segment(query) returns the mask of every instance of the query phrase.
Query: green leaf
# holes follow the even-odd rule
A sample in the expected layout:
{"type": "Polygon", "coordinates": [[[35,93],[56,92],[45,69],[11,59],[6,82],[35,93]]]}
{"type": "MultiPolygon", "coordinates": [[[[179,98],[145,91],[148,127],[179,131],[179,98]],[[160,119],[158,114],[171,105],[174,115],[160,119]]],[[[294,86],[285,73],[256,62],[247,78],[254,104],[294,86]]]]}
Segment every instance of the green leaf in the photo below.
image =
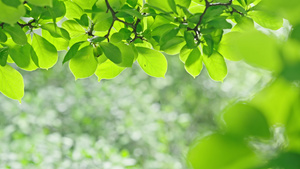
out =
{"type": "Polygon", "coordinates": [[[180,51],[180,53],[179,57],[182,62],[185,63],[192,50],[193,49],[189,49],[186,45],[183,47],[182,48],[180,51]]]}
{"type": "Polygon", "coordinates": [[[148,4],[152,6],[157,10],[160,9],[164,11],[168,11],[166,12],[172,11],[172,10],[168,2],[169,1],[163,0],[148,0],[148,4]]]}
{"type": "Polygon", "coordinates": [[[253,19],[250,18],[245,16],[235,15],[234,18],[237,23],[233,29],[231,30],[240,31],[245,31],[250,30],[254,28],[254,23],[253,19]]]}
{"type": "Polygon", "coordinates": [[[191,3],[191,0],[175,0],[175,2],[176,4],[186,8],[190,8],[189,7],[191,3]]]}
{"type": "Polygon", "coordinates": [[[254,96],[255,97],[251,100],[251,104],[258,108],[260,110],[264,113],[265,117],[267,118],[268,122],[271,126],[274,125],[280,124],[287,125],[288,119],[289,118],[292,106],[295,103],[297,103],[299,96],[299,88],[297,88],[291,83],[282,78],[278,78],[265,88],[254,96]]]}
{"type": "Polygon", "coordinates": [[[101,41],[100,46],[104,53],[107,58],[116,64],[118,64],[122,62],[122,54],[119,48],[111,43],[107,42],[102,42],[101,41]]]}
{"type": "Polygon", "coordinates": [[[264,139],[268,139],[272,136],[271,135],[268,123],[266,118],[261,111],[254,107],[246,103],[240,102],[233,105],[226,109],[222,116],[220,120],[221,121],[221,125],[225,128],[226,132],[239,136],[244,137],[259,137],[264,139]]]}
{"type": "Polygon", "coordinates": [[[238,61],[242,59],[242,55],[240,53],[239,55],[238,48],[236,46],[236,42],[239,38],[240,40],[241,33],[237,32],[230,32],[226,34],[225,34],[222,39],[219,45],[218,52],[222,54],[226,59],[233,61],[238,61]]]}
{"type": "Polygon", "coordinates": [[[95,4],[96,0],[73,0],[73,2],[75,2],[79,6],[84,9],[91,9],[94,4],[95,4]]]}
{"type": "Polygon", "coordinates": [[[95,57],[97,57],[98,64],[100,60],[101,63],[103,63],[102,58],[102,57],[100,58],[99,58],[101,55],[104,56],[103,59],[104,57],[106,61],[107,60],[106,56],[102,55],[103,53],[103,52],[100,46],[97,46],[93,47],[93,53],[95,57]]]}
{"type": "Polygon", "coordinates": [[[232,27],[232,25],[231,24],[227,22],[225,17],[219,17],[207,23],[209,27],[212,27],[218,29],[231,29],[232,27]]]}
{"type": "Polygon", "coordinates": [[[172,30],[165,32],[167,33],[162,34],[161,39],[160,37],[159,43],[161,46],[168,42],[169,40],[170,42],[170,39],[174,38],[178,33],[179,32],[179,28],[173,28],[175,29],[170,29],[172,30]]]}
{"type": "Polygon", "coordinates": [[[142,69],[149,75],[155,77],[165,77],[165,76],[167,69],[167,61],[164,55],[159,52],[148,48],[142,47],[138,47],[136,48],[138,51],[139,55],[137,60],[142,69]]]}
{"type": "Polygon", "coordinates": [[[1,13],[0,18],[0,22],[4,22],[10,24],[15,24],[20,18],[21,17],[25,15],[26,11],[25,12],[25,7],[23,5],[19,5],[17,8],[9,6],[5,4],[1,1],[0,2],[0,9],[1,13]]]}
{"type": "Polygon", "coordinates": [[[36,53],[37,57],[38,57],[39,63],[40,68],[47,69],[52,67],[53,66],[54,66],[58,59],[57,51],[54,45],[53,45],[44,38],[36,34],[33,35],[32,46],[33,48],[36,53]]]}
{"type": "Polygon", "coordinates": [[[168,3],[170,7],[174,13],[177,13],[175,0],[168,0],[168,3]]]}
{"type": "Polygon", "coordinates": [[[299,169],[300,167],[300,163],[299,158],[300,160],[300,156],[299,152],[292,152],[291,150],[288,152],[282,152],[277,156],[269,161],[264,168],[276,168],[293,169],[299,169]]]}
{"type": "Polygon", "coordinates": [[[47,10],[46,11],[42,13],[40,17],[43,19],[53,19],[54,23],[55,23],[56,18],[63,17],[66,13],[66,7],[63,1],[55,0],[53,0],[53,4],[52,7],[46,7],[47,10]]]}
{"type": "Polygon", "coordinates": [[[7,40],[7,36],[6,35],[2,30],[1,28],[0,30],[0,42],[6,42],[7,40]]]}
{"type": "Polygon", "coordinates": [[[49,42],[54,45],[57,50],[59,51],[64,50],[68,50],[69,44],[70,41],[65,38],[59,37],[53,37],[48,31],[44,30],[42,30],[42,37],[46,39],[49,42]]]}
{"type": "Polygon", "coordinates": [[[52,7],[52,3],[53,5],[52,1],[54,0],[41,0],[43,1],[39,0],[27,0],[29,3],[37,6],[43,6],[41,7],[48,6],[52,7]]]}
{"type": "Polygon", "coordinates": [[[98,78],[98,82],[99,81],[103,79],[112,79],[119,75],[125,68],[124,67],[120,67],[115,64],[109,60],[104,61],[106,62],[100,64],[100,66],[99,64],[95,73],[98,78]]]}
{"type": "Polygon", "coordinates": [[[127,0],[126,2],[133,7],[135,7],[137,4],[138,0],[127,0]]]}
{"type": "Polygon", "coordinates": [[[68,31],[70,35],[71,38],[76,37],[80,35],[85,34],[85,31],[83,27],[75,21],[71,20],[68,20],[62,23],[62,27],[68,31]]]}
{"type": "Polygon", "coordinates": [[[283,18],[279,16],[275,13],[269,13],[266,11],[261,11],[251,10],[253,11],[249,11],[248,14],[253,20],[261,26],[267,28],[274,30],[276,30],[280,29],[283,25],[283,18]]]}
{"type": "MultiPolygon", "coordinates": [[[[292,31],[290,35],[290,38],[298,41],[299,43],[300,41],[300,24],[296,25],[294,25],[292,31]]],[[[0,31],[0,42],[1,40],[1,29],[0,31]]]]}
{"type": "Polygon", "coordinates": [[[93,23],[95,24],[94,26],[94,30],[97,31],[107,31],[110,27],[112,23],[113,19],[111,14],[109,11],[108,13],[104,12],[98,12],[100,13],[96,13],[93,19],[93,23]]]}
{"type": "Polygon", "coordinates": [[[21,102],[21,100],[24,95],[24,84],[22,75],[17,71],[15,69],[8,65],[3,66],[5,67],[0,66],[0,92],[1,92],[6,96],[12,99],[19,100],[17,101],[21,102]]]}
{"type": "Polygon", "coordinates": [[[117,32],[113,34],[112,33],[110,40],[112,43],[117,43],[122,41],[123,39],[123,35],[118,32],[117,32]]]}
{"type": "Polygon", "coordinates": [[[23,45],[27,43],[27,38],[25,33],[21,28],[19,25],[13,25],[13,26],[5,24],[4,27],[4,31],[5,31],[10,34],[14,42],[20,45],[23,45]]]}
{"type": "Polygon", "coordinates": [[[5,66],[7,62],[8,54],[8,47],[2,47],[4,48],[0,48],[0,64],[1,66],[5,66]]]}
{"type": "Polygon", "coordinates": [[[64,2],[67,10],[66,11],[65,17],[71,20],[77,18],[81,18],[81,17],[83,14],[83,9],[75,3],[72,1],[66,1],[64,2]]]}
{"type": "Polygon", "coordinates": [[[83,42],[78,42],[73,45],[71,47],[66,54],[62,63],[64,64],[65,63],[74,57],[78,51],[78,50],[80,46],[83,42]]]}
{"type": "Polygon", "coordinates": [[[205,35],[203,36],[204,38],[206,43],[207,44],[203,45],[203,53],[209,57],[213,52],[214,48],[214,43],[212,37],[209,35],[205,35]]]}
{"type": "Polygon", "coordinates": [[[260,163],[258,158],[250,147],[246,144],[242,138],[236,138],[229,135],[224,135],[217,133],[215,133],[202,138],[193,145],[189,151],[187,156],[188,162],[191,166],[191,168],[198,169],[219,169],[223,168],[230,169],[254,168],[260,163]]]}
{"type": "Polygon", "coordinates": [[[231,43],[227,45],[230,45],[231,51],[229,51],[233,56],[237,56],[242,58],[248,63],[254,66],[260,67],[269,70],[277,72],[281,70],[282,68],[282,62],[279,55],[276,40],[258,31],[254,30],[250,31],[247,31],[239,34],[235,34],[234,41],[231,38],[231,43]]]}
{"type": "Polygon", "coordinates": [[[32,52],[32,47],[28,44],[22,46],[18,45],[13,45],[9,46],[9,54],[11,58],[16,64],[19,67],[25,70],[30,71],[36,70],[37,68],[36,64],[35,64],[31,58],[32,52]]]}
{"type": "Polygon", "coordinates": [[[223,82],[223,79],[226,77],[227,73],[227,68],[226,63],[222,55],[217,52],[215,52],[210,56],[204,55],[203,60],[207,70],[211,78],[216,81],[219,81],[223,82]]]}
{"type": "Polygon", "coordinates": [[[104,41],[106,38],[105,37],[101,37],[95,36],[89,39],[89,41],[93,43],[96,43],[104,41]]]}
{"type": "Polygon", "coordinates": [[[2,0],[2,2],[6,5],[16,8],[20,5],[21,5],[21,4],[20,0],[2,0]]]}
{"type": "Polygon", "coordinates": [[[80,18],[80,19],[75,18],[75,19],[81,26],[88,27],[89,25],[89,19],[87,15],[88,14],[83,14],[80,18]]]}
{"type": "Polygon", "coordinates": [[[188,57],[185,63],[185,68],[187,72],[195,78],[199,75],[203,67],[201,54],[199,48],[194,48],[188,56],[188,57]]]}
{"type": "Polygon", "coordinates": [[[184,32],[184,36],[186,43],[187,47],[190,49],[192,49],[196,47],[197,46],[195,42],[193,33],[188,31],[186,31],[184,32]]]}
{"type": "Polygon", "coordinates": [[[118,43],[116,44],[115,44],[120,50],[122,54],[122,62],[118,64],[118,66],[123,67],[131,67],[134,61],[134,52],[132,47],[123,43],[118,43]]]}
{"type": "Polygon", "coordinates": [[[59,37],[66,38],[64,39],[70,40],[70,36],[68,32],[65,29],[57,27],[54,23],[49,23],[41,25],[41,28],[48,31],[52,36],[56,38],[59,37]]]}
{"type": "Polygon", "coordinates": [[[69,66],[71,71],[75,77],[75,79],[84,78],[86,78],[94,74],[97,68],[98,63],[97,62],[93,54],[93,47],[89,45],[89,46],[84,47],[78,51],[74,57],[70,60],[69,66]]]}
{"type": "Polygon", "coordinates": [[[130,15],[139,19],[143,19],[143,18],[142,14],[135,9],[129,8],[131,9],[121,9],[120,12],[125,12],[125,13],[130,15]]]}

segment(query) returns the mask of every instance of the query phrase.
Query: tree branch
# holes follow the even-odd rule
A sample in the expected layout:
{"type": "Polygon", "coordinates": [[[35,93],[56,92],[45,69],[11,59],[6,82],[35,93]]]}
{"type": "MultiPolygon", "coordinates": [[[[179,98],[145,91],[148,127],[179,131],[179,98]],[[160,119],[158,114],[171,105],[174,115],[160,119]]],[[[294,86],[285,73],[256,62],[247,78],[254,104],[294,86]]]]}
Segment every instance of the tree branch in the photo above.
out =
{"type": "Polygon", "coordinates": [[[112,29],[115,22],[116,21],[120,22],[127,26],[132,28],[133,29],[132,33],[134,33],[134,37],[130,42],[130,43],[136,40],[137,39],[143,39],[143,37],[142,36],[138,36],[137,30],[137,26],[141,21],[142,20],[138,18],[135,23],[131,23],[124,21],[120,19],[116,16],[117,12],[113,10],[113,9],[110,5],[108,1],[109,0],[105,0],[106,5],[107,7],[107,11],[105,12],[110,12],[112,16],[113,19],[112,24],[111,24],[109,29],[108,30],[107,34],[104,36],[107,40],[109,43],[109,39],[110,33],[112,29]]]}
{"type": "Polygon", "coordinates": [[[209,7],[210,8],[212,6],[226,6],[226,7],[232,4],[232,0],[228,0],[230,1],[227,3],[211,3],[207,0],[205,0],[205,8],[202,14],[201,14],[198,22],[194,28],[189,28],[188,26],[187,30],[193,30],[195,33],[195,38],[199,43],[199,39],[200,33],[199,26],[200,26],[203,20],[204,16],[206,13],[209,7]]]}

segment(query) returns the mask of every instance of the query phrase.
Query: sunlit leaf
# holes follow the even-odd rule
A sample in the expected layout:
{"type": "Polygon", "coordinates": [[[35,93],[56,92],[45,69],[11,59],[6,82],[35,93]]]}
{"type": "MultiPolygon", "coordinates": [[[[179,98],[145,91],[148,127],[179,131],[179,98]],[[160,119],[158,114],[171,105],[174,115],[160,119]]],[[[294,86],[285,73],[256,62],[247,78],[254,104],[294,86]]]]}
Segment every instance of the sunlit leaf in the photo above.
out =
{"type": "Polygon", "coordinates": [[[0,66],[0,92],[1,92],[8,97],[12,99],[18,100],[20,103],[24,93],[24,84],[22,75],[17,71],[9,65],[5,65],[4,67],[2,66],[0,66]]]}
{"type": "Polygon", "coordinates": [[[257,23],[263,27],[268,28],[274,30],[276,30],[282,27],[283,25],[283,18],[279,16],[276,15],[276,13],[270,13],[266,11],[254,10],[249,12],[248,11],[248,15],[257,23]]]}
{"type": "Polygon", "coordinates": [[[102,42],[101,41],[100,46],[104,53],[106,57],[116,64],[118,64],[122,62],[122,54],[119,48],[111,43],[106,42],[102,42]]]}
{"type": "Polygon", "coordinates": [[[78,42],[73,45],[71,47],[66,54],[63,61],[63,64],[73,58],[76,54],[77,53],[80,46],[83,42],[78,42]]]}
{"type": "Polygon", "coordinates": [[[167,70],[167,61],[164,55],[159,52],[148,48],[142,47],[137,47],[137,48],[139,55],[137,60],[142,69],[149,75],[155,77],[165,77],[165,74],[167,70]]]}
{"type": "Polygon", "coordinates": [[[52,67],[57,61],[58,57],[56,48],[52,44],[42,37],[34,33],[32,41],[32,46],[34,50],[35,51],[39,61],[39,65],[41,69],[42,68],[47,69],[52,67]]]}
{"type": "Polygon", "coordinates": [[[43,6],[41,7],[45,6],[49,6],[52,7],[52,1],[54,0],[41,0],[43,1],[39,0],[28,0],[28,2],[37,6],[43,6]]]}
{"type": "Polygon", "coordinates": [[[268,123],[266,118],[261,111],[254,107],[246,103],[245,103],[240,102],[233,105],[226,109],[222,115],[221,120],[223,124],[225,129],[228,133],[232,133],[232,134],[244,137],[259,137],[268,139],[271,135],[268,123]]]}
{"type": "Polygon", "coordinates": [[[93,54],[93,50],[92,46],[86,46],[79,50],[76,54],[70,61],[69,65],[70,69],[75,77],[75,79],[84,78],[86,78],[94,74],[97,68],[98,63],[97,62],[93,54]]]}
{"type": "Polygon", "coordinates": [[[203,59],[200,52],[199,48],[196,48],[192,50],[188,56],[186,61],[185,64],[185,68],[187,72],[195,78],[195,77],[199,75],[203,67],[202,60],[203,59]]]}
{"type": "Polygon", "coordinates": [[[245,143],[243,139],[233,137],[229,135],[224,135],[217,133],[205,137],[201,139],[189,150],[187,158],[190,165],[195,169],[203,169],[232,168],[252,168],[259,164],[259,161],[255,154],[249,146],[245,143]]]}
{"type": "Polygon", "coordinates": [[[0,12],[1,10],[0,18],[0,22],[4,22],[10,24],[15,24],[20,18],[21,17],[25,15],[25,9],[23,5],[19,5],[16,9],[15,7],[9,6],[5,4],[1,1],[0,2],[0,12]]]}
{"type": "Polygon", "coordinates": [[[98,82],[99,81],[102,79],[112,79],[119,75],[125,68],[124,67],[120,67],[115,64],[112,61],[108,60],[107,60],[103,63],[99,64],[95,73],[98,78],[98,82]]]}
{"type": "Polygon", "coordinates": [[[7,62],[8,54],[8,47],[2,47],[4,48],[0,48],[0,64],[1,66],[5,66],[7,62]]]}
{"type": "Polygon", "coordinates": [[[4,27],[4,31],[5,31],[10,34],[14,42],[20,45],[23,45],[27,43],[27,38],[25,33],[21,28],[19,25],[15,25],[11,26],[12,25],[6,25],[5,23],[4,27]]]}
{"type": "Polygon", "coordinates": [[[203,61],[208,72],[211,78],[216,81],[221,81],[222,83],[227,74],[227,68],[226,63],[222,55],[221,56],[218,52],[214,52],[211,56],[204,55],[203,57],[203,61]]]}

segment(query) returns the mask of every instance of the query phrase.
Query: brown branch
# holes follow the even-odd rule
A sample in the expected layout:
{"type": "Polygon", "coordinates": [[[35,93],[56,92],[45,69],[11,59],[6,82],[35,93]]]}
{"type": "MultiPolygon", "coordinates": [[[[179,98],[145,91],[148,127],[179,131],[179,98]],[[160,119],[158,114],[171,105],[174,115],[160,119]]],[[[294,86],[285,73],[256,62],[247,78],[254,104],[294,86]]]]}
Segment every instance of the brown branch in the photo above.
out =
{"type": "Polygon", "coordinates": [[[34,19],[33,20],[25,24],[24,24],[17,22],[18,25],[22,28],[26,26],[29,26],[30,28],[37,27],[32,25],[32,24],[37,21],[34,19]]]}
{"type": "Polygon", "coordinates": [[[188,30],[193,30],[195,33],[195,38],[199,43],[199,39],[200,33],[199,26],[200,26],[203,20],[204,16],[206,13],[209,7],[210,8],[212,6],[225,6],[227,7],[232,4],[232,0],[228,0],[230,1],[227,3],[211,3],[207,0],[205,0],[205,8],[203,12],[200,16],[199,20],[194,28],[189,28],[188,26],[187,30],[190,31],[188,30]]]}
{"type": "Polygon", "coordinates": [[[137,31],[137,27],[138,25],[141,21],[142,20],[138,18],[135,23],[131,23],[124,21],[120,19],[116,16],[117,12],[113,10],[113,9],[109,3],[108,0],[105,0],[106,5],[107,9],[106,13],[107,12],[110,12],[112,16],[113,20],[111,24],[109,29],[108,30],[107,34],[104,37],[107,39],[108,43],[110,39],[109,38],[111,31],[115,22],[117,21],[122,23],[127,26],[132,28],[133,29],[132,33],[134,33],[134,37],[130,42],[130,43],[136,40],[136,39],[140,39],[144,40],[144,38],[143,37],[138,35],[137,31]]]}

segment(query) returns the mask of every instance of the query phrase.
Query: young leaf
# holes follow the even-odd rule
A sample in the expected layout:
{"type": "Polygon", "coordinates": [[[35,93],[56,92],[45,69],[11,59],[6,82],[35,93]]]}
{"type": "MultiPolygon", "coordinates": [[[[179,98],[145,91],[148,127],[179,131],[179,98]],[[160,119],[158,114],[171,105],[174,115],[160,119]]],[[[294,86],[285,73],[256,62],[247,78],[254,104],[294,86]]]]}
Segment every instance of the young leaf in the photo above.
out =
{"type": "Polygon", "coordinates": [[[263,27],[268,28],[273,30],[277,30],[281,28],[283,25],[283,18],[278,16],[277,15],[273,13],[269,13],[265,11],[260,11],[252,10],[254,11],[249,11],[248,14],[254,21],[263,27]]]}
{"type": "Polygon", "coordinates": [[[20,5],[21,5],[21,2],[18,0],[2,0],[2,2],[6,5],[16,8],[20,5]]]}
{"type": "Polygon", "coordinates": [[[31,51],[32,49],[30,45],[28,44],[22,46],[18,45],[10,46],[9,49],[9,54],[11,58],[15,63],[17,66],[23,69],[28,71],[32,71],[37,69],[37,67],[33,61],[32,62],[31,55],[31,51]]]}
{"type": "Polygon", "coordinates": [[[48,6],[52,7],[52,1],[54,0],[41,0],[43,1],[39,0],[28,0],[28,2],[34,5],[44,7],[44,6],[48,6]]]}
{"type": "Polygon", "coordinates": [[[131,67],[134,61],[134,52],[132,47],[123,43],[118,43],[116,44],[115,44],[120,50],[122,54],[122,62],[118,64],[118,66],[123,67],[131,67]]]}
{"type": "Polygon", "coordinates": [[[119,75],[125,68],[124,67],[120,67],[115,64],[109,60],[107,60],[103,63],[99,64],[95,73],[95,74],[98,78],[98,82],[99,81],[103,79],[112,79],[119,75]]]}
{"type": "Polygon", "coordinates": [[[159,52],[148,48],[142,47],[138,47],[136,48],[138,51],[139,55],[137,60],[142,69],[149,75],[155,77],[165,77],[165,74],[167,70],[167,61],[165,57],[162,53],[159,52]]]}
{"type": "Polygon", "coordinates": [[[203,53],[208,56],[210,56],[213,52],[214,47],[214,43],[212,37],[209,35],[204,35],[204,38],[206,42],[206,45],[203,45],[203,53]]]}
{"type": "Polygon", "coordinates": [[[94,74],[97,68],[98,63],[97,62],[93,54],[93,50],[92,46],[89,45],[79,50],[74,57],[70,60],[69,67],[75,77],[75,79],[84,78],[86,78],[94,74]]]}
{"type": "Polygon", "coordinates": [[[215,133],[204,137],[200,140],[198,140],[196,144],[192,146],[188,153],[187,157],[188,161],[192,168],[197,169],[219,169],[223,168],[230,169],[236,169],[255,168],[259,163],[259,159],[252,149],[248,145],[245,141],[241,138],[234,137],[228,134],[215,133]]]}
{"type": "Polygon", "coordinates": [[[122,62],[122,54],[119,48],[111,43],[106,42],[102,42],[101,41],[100,46],[102,49],[106,57],[110,60],[116,64],[118,64],[122,62]]]}
{"type": "Polygon", "coordinates": [[[182,48],[180,51],[179,57],[182,62],[185,63],[192,50],[193,49],[189,49],[186,45],[183,47],[182,48]]]}
{"type": "Polygon", "coordinates": [[[52,44],[42,37],[36,34],[33,35],[32,46],[38,57],[39,63],[40,68],[47,69],[52,67],[57,61],[58,57],[56,48],[52,44]]]}
{"type": "Polygon", "coordinates": [[[226,77],[227,73],[227,68],[226,63],[222,55],[221,56],[218,52],[214,52],[211,56],[204,55],[203,60],[207,70],[211,78],[216,81],[220,81],[223,82],[223,79],[226,77]]]}
{"type": "Polygon", "coordinates": [[[10,34],[14,42],[20,45],[23,45],[27,43],[27,38],[25,33],[21,28],[19,25],[15,25],[11,26],[12,25],[5,24],[4,27],[4,31],[5,31],[10,34]]]}
{"type": "Polygon", "coordinates": [[[184,36],[186,43],[187,48],[192,49],[196,47],[197,45],[195,43],[194,36],[192,32],[186,31],[184,32],[184,36]]]}
{"type": "Polygon", "coordinates": [[[203,67],[201,54],[199,48],[194,48],[189,55],[185,63],[185,68],[187,72],[195,78],[195,77],[199,75],[203,67]]]}
{"type": "Polygon", "coordinates": [[[0,48],[0,64],[1,66],[5,66],[7,61],[8,55],[8,49],[9,51],[8,47],[2,47],[4,48],[0,48]]]}
{"type": "Polygon", "coordinates": [[[24,95],[24,84],[22,75],[16,70],[9,65],[4,65],[6,66],[0,66],[0,92],[1,92],[8,97],[12,99],[19,100],[17,101],[21,102],[21,100],[24,95]]]}
{"type": "Polygon", "coordinates": [[[62,23],[62,27],[68,31],[70,35],[71,39],[73,37],[76,37],[80,35],[85,34],[85,32],[84,28],[75,21],[73,20],[68,20],[62,23]]]}
{"type": "Polygon", "coordinates": [[[40,27],[43,29],[48,31],[52,36],[58,38],[56,37],[61,37],[66,39],[69,40],[70,40],[70,36],[68,32],[65,29],[57,27],[54,23],[46,23],[48,24],[44,24],[40,27]]]}
{"type": "Polygon", "coordinates": [[[0,30],[0,42],[6,42],[7,40],[7,36],[6,35],[2,30],[1,28],[0,30]]]}
{"type": "Polygon", "coordinates": [[[4,22],[10,24],[15,24],[20,18],[20,17],[24,16],[26,12],[25,9],[24,5],[19,5],[17,8],[9,6],[5,4],[1,1],[0,2],[0,12],[1,10],[0,18],[0,22],[4,22]]]}
{"type": "Polygon", "coordinates": [[[73,45],[72,46],[68,51],[66,54],[62,63],[64,64],[65,63],[74,57],[78,51],[78,50],[80,46],[83,42],[78,42],[73,45]]]}
{"type": "Polygon", "coordinates": [[[174,13],[177,13],[176,6],[176,4],[174,0],[168,0],[168,3],[170,7],[174,13]]]}
{"type": "Polygon", "coordinates": [[[224,127],[227,132],[238,136],[247,137],[251,136],[254,137],[258,137],[266,139],[270,138],[271,134],[270,132],[269,125],[266,118],[261,111],[256,108],[255,107],[245,103],[241,102],[240,102],[233,105],[226,109],[224,113],[222,114],[222,118],[220,121],[221,123],[224,127]]]}

